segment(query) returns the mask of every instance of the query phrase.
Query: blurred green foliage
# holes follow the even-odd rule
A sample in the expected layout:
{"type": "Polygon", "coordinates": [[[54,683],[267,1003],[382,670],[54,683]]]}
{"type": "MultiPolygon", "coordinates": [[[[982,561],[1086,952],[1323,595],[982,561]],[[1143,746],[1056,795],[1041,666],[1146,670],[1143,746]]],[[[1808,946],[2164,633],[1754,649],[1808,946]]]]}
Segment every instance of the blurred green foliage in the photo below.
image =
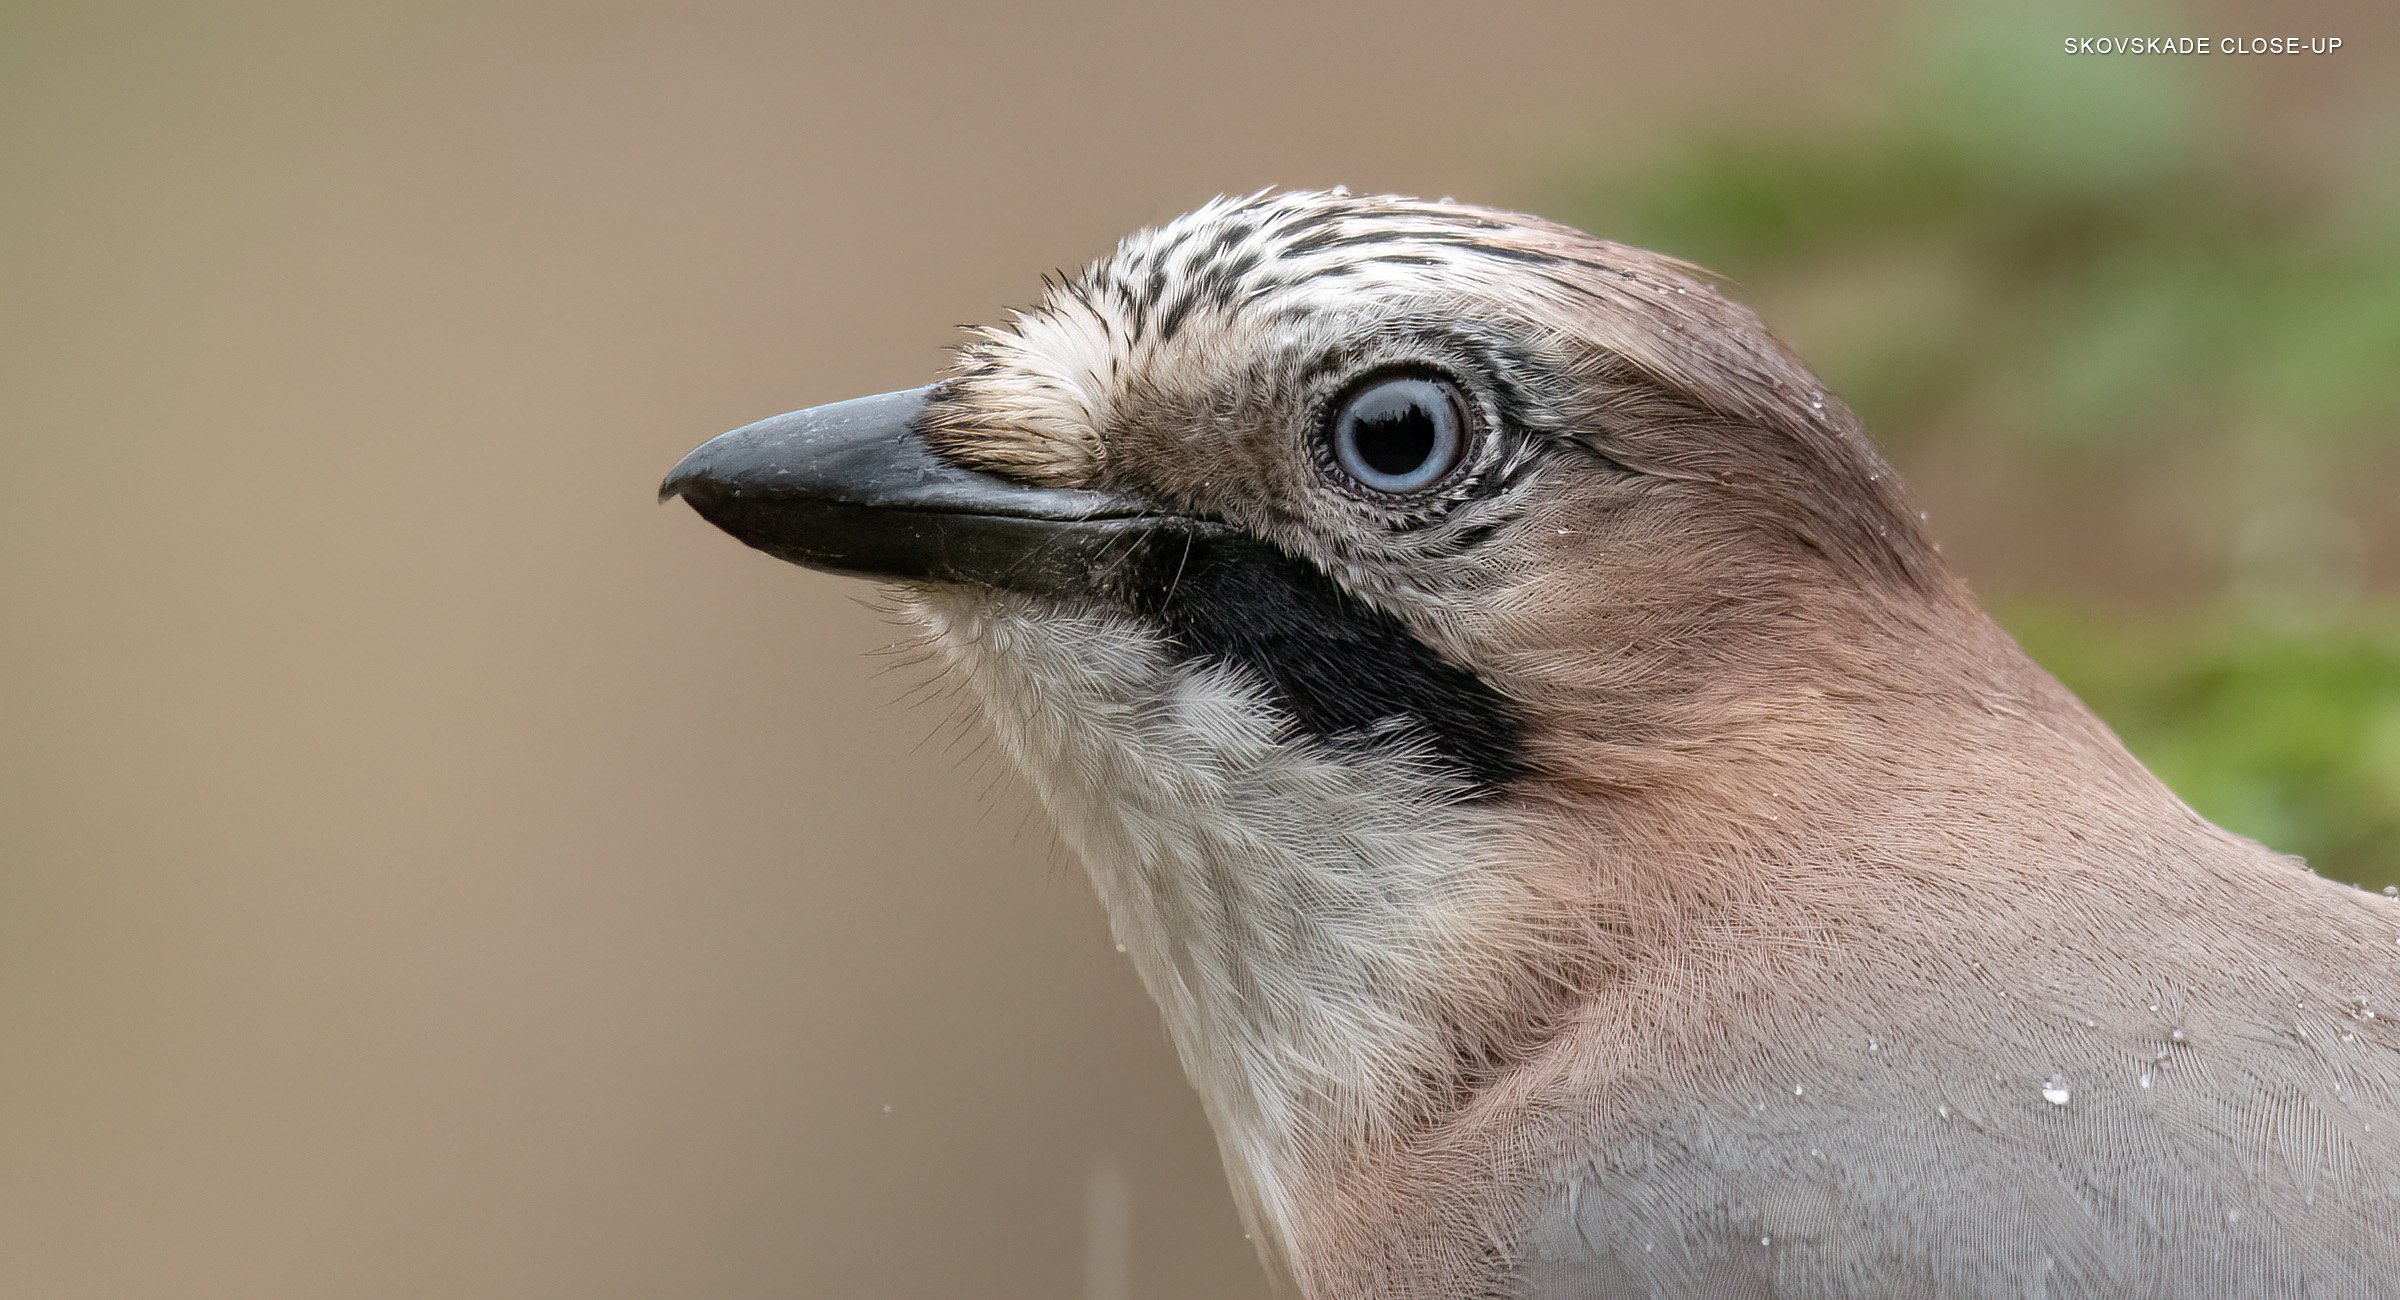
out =
{"type": "Polygon", "coordinates": [[[1689,133],[1661,157],[1598,170],[1567,202],[1589,225],[1723,272],[1807,354],[1879,434],[1900,444],[1944,427],[1998,430],[2069,453],[2122,456],[2241,438],[2268,438],[2286,455],[2296,443],[2388,436],[2400,414],[2400,221],[2386,172],[2360,163],[2339,177],[2284,176],[2243,156],[2212,106],[2206,58],[2064,55],[2058,34],[2191,25],[2112,22],[2093,9],[2064,20],[2028,6],[1963,9],[1914,45],[1878,110],[1839,124],[1719,126],[1689,133]]]}
{"type": "Polygon", "coordinates": [[[1946,8],[1903,37],[1872,108],[1831,121],[1713,122],[1652,156],[1586,165],[1551,207],[1576,224],[1685,257],[1726,275],[1906,464],[1965,439],[2033,468],[2014,487],[2039,492],[2043,479],[2105,484],[2121,516],[2179,529],[2200,579],[2175,608],[2129,610],[2063,589],[2003,619],[2200,812],[2343,878],[2377,885],[2400,882],[2400,622],[2365,589],[2376,544],[2363,527],[2393,486],[2374,470],[2400,466],[2400,169],[2366,164],[2280,170],[2243,153],[2227,113],[2229,57],[2067,55],[2062,36],[2193,32],[2205,25],[2108,8],[1986,5],[1946,8]]]}

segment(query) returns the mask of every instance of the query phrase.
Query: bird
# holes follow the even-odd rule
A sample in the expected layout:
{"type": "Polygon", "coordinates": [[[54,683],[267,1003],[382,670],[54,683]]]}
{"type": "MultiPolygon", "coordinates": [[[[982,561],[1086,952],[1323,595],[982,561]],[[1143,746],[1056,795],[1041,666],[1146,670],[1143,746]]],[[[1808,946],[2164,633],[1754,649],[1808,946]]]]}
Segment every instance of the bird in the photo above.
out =
{"type": "Polygon", "coordinates": [[[1083,863],[1214,1127],[1236,1203],[1277,1286],[1307,1299],[2359,1297],[2400,1295],[2400,904],[2336,882],[2194,813],[1983,612],[1857,418],[1762,323],[1695,266],[1523,213],[1385,195],[1275,190],[1219,199],[1141,234],[966,343],[929,386],[795,411],[713,438],[680,462],[660,489],[746,544],[807,567],[885,582],[953,671],[1083,863]]]}

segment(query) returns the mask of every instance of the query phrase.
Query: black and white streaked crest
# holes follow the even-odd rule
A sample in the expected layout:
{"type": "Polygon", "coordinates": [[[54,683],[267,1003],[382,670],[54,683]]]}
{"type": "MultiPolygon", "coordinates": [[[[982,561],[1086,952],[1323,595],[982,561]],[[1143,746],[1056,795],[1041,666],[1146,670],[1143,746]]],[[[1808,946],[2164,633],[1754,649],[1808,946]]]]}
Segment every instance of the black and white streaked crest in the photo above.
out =
{"type": "MultiPolygon", "coordinates": [[[[1205,384],[1305,383],[1380,362],[1377,349],[1494,372],[1525,364],[1527,344],[1510,313],[1476,309],[1508,267],[1565,263],[1568,254],[1542,245],[1567,231],[1504,222],[1476,209],[1331,191],[1219,199],[1162,227],[1137,234],[1076,277],[1054,280],[1046,299],[964,349],[952,382],[959,398],[932,434],[968,460],[1046,484],[1102,482],[1130,405],[1205,384]]],[[[1610,274],[1639,279],[1632,268],[1606,267],[1610,274]]]]}
{"type": "Polygon", "coordinates": [[[1241,199],[1220,199],[1166,226],[1134,236],[1110,259],[1096,265],[1082,283],[1084,292],[1122,312],[1129,340],[1169,342],[1194,312],[1224,312],[1273,304],[1288,310],[1306,310],[1330,296],[1372,294],[1380,286],[1423,284],[1430,269],[1470,269],[1478,258],[1496,258],[1539,266],[1560,261],[1559,255],[1505,239],[1511,226],[1490,216],[1452,206],[1393,199],[1361,201],[1338,190],[1322,194],[1264,192],[1241,199]]]}

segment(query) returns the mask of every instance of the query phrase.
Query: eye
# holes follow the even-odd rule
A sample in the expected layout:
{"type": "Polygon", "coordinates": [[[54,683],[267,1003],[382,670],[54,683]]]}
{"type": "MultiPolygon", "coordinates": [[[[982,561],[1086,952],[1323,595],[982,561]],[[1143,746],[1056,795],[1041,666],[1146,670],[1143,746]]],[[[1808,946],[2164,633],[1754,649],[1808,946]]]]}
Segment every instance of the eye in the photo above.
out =
{"type": "Polygon", "coordinates": [[[1380,493],[1399,495],[1422,491],[1443,480],[1457,465],[1465,452],[1466,426],[1462,403],[1454,387],[1443,380],[1419,376],[1387,376],[1369,380],[1351,390],[1342,400],[1328,427],[1327,436],[1336,468],[1359,485],[1380,493]]]}

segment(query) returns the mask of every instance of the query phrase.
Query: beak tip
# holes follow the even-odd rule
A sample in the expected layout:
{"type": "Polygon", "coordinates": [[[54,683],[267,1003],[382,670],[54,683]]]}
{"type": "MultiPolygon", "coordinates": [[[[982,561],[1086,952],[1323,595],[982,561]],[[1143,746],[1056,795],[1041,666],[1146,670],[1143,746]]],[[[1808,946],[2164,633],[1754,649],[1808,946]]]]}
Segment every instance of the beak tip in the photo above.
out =
{"type": "Polygon", "coordinates": [[[663,505],[678,496],[684,496],[688,502],[692,500],[690,490],[704,484],[710,476],[709,452],[717,443],[718,439],[712,439],[687,453],[668,473],[658,485],[656,501],[663,505]]]}

